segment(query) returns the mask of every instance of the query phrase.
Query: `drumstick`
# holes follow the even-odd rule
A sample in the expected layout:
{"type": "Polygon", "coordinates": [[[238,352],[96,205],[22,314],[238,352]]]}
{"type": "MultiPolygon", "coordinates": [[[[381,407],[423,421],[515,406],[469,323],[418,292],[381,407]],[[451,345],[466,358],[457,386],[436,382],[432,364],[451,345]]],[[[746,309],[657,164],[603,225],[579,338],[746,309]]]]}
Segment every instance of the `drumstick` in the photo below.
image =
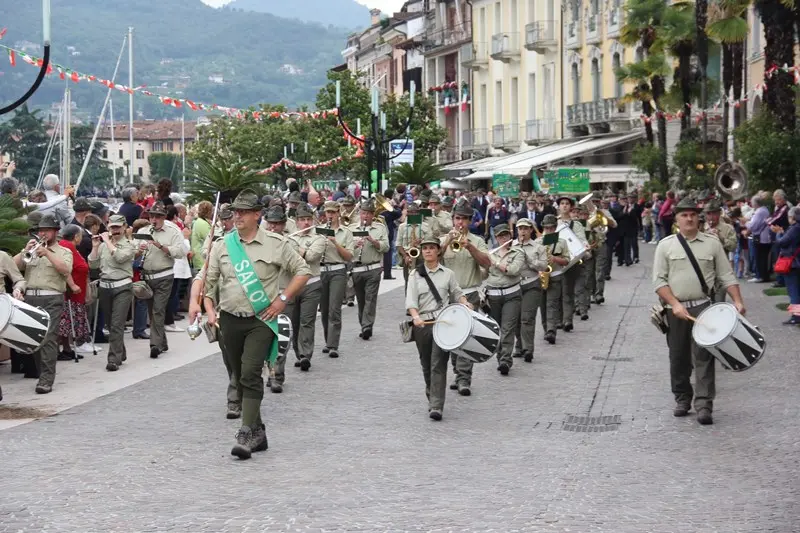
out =
{"type": "Polygon", "coordinates": [[[438,323],[449,324],[451,324],[451,322],[443,320],[433,320],[429,321],[424,321],[423,324],[426,325],[430,325],[438,323]]]}

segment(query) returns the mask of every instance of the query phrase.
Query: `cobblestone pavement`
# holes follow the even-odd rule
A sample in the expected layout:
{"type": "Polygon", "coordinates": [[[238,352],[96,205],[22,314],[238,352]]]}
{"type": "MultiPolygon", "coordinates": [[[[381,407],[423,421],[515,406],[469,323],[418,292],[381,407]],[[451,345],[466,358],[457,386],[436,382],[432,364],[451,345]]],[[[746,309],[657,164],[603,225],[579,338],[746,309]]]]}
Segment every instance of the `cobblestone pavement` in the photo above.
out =
{"type": "Polygon", "coordinates": [[[800,426],[796,332],[779,325],[784,318],[774,307],[776,299],[761,296],[762,285],[744,287],[752,321],[763,327],[769,341],[768,354],[753,370],[740,374],[719,371],[715,425],[701,428],[693,418],[673,419],[665,341],[648,322],[649,306],[654,299],[648,275],[653,247],[643,246],[643,264],[614,270],[605,305],[571,334],[561,333],[555,348],[540,341],[534,364],[516,363],[509,377],[500,376],[492,362],[477,367],[472,398],[448,394],[442,423],[429,421],[418,360],[412,346],[398,343],[397,322],[403,317],[401,289],[381,296],[376,335],[367,343],[357,339],[353,309],[346,309],[341,359],[333,360],[318,353],[308,374],[289,367],[286,390],[281,396],[267,393],[263,409],[271,447],[245,463],[229,456],[237,423],[225,420],[225,373],[219,356],[211,356],[53,416],[0,432],[0,531],[97,532],[162,531],[353,531],[760,532],[800,531],[800,483],[797,479],[800,426]],[[589,433],[564,430],[569,416],[601,417],[613,431],[589,433]]]}

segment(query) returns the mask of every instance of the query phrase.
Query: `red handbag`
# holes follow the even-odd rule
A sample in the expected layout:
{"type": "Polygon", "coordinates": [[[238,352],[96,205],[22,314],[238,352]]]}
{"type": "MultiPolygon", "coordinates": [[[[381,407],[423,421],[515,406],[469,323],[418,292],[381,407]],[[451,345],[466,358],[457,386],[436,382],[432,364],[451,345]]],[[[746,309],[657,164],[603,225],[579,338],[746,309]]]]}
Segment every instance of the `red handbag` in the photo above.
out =
{"type": "Polygon", "coordinates": [[[791,257],[782,256],[777,259],[773,269],[774,273],[783,275],[790,274],[792,269],[792,264],[795,258],[800,252],[800,247],[791,257]]]}

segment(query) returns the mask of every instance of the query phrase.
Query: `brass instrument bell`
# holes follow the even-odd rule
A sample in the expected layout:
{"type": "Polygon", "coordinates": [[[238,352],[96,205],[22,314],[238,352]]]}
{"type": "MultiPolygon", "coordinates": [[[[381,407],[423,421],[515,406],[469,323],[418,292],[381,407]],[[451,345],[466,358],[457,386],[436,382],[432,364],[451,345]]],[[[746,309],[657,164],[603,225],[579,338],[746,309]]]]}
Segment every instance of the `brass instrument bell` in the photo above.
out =
{"type": "Polygon", "coordinates": [[[200,315],[198,314],[194,322],[186,328],[187,333],[191,340],[194,340],[202,334],[202,329],[200,325],[200,315]]]}

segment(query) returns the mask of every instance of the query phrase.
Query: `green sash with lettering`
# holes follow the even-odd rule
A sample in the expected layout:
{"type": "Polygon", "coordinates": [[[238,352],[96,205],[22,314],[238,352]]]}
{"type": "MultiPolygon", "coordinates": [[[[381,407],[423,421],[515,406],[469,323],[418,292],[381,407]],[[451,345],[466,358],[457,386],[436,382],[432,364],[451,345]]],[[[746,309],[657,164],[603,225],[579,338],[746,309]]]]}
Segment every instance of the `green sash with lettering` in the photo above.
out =
{"type": "MultiPolygon", "coordinates": [[[[237,279],[246,295],[257,317],[262,311],[270,306],[271,302],[239,238],[239,232],[235,230],[225,235],[224,239],[237,279]]],[[[274,364],[278,356],[278,323],[276,319],[270,321],[264,320],[264,323],[274,332],[274,338],[268,354],[270,364],[274,364]]]]}

